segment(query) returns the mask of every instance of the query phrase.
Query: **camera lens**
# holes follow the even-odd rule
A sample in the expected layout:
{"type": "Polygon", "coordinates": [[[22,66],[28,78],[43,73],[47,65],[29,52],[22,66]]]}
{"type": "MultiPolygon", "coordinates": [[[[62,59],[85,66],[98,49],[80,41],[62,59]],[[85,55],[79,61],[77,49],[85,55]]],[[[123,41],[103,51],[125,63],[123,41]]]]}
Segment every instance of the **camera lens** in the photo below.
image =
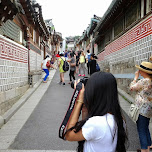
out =
{"type": "MultiPolygon", "coordinates": [[[[84,85],[85,86],[88,80],[88,77],[83,77],[85,78],[80,79],[80,83],[81,81],[84,85]]],[[[72,81],[71,84],[71,88],[75,89],[74,88],[74,81],[72,81]]]]}
{"type": "Polygon", "coordinates": [[[72,81],[71,84],[71,88],[75,89],[74,88],[74,81],[72,81]]]}

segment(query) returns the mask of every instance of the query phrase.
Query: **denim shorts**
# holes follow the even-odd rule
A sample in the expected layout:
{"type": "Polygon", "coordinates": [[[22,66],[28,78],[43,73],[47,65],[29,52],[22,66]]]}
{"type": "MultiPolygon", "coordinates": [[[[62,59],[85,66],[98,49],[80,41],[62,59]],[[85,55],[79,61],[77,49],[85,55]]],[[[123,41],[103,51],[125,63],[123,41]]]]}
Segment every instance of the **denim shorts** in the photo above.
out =
{"type": "Polygon", "coordinates": [[[137,128],[139,136],[140,143],[141,147],[141,149],[148,149],[148,146],[151,146],[151,138],[149,128],[149,124],[150,118],[145,117],[141,115],[139,115],[138,119],[136,123],[137,123],[137,128]]]}

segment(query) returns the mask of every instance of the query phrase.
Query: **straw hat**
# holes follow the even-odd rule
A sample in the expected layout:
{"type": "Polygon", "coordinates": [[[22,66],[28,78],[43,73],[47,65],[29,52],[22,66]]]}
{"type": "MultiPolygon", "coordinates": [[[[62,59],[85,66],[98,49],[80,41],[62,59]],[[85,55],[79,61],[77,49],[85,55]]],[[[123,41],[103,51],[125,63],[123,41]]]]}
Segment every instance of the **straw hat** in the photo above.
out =
{"type": "Polygon", "coordinates": [[[142,71],[143,71],[149,74],[152,74],[152,63],[151,62],[147,62],[143,61],[140,65],[135,65],[135,67],[142,71]]]}

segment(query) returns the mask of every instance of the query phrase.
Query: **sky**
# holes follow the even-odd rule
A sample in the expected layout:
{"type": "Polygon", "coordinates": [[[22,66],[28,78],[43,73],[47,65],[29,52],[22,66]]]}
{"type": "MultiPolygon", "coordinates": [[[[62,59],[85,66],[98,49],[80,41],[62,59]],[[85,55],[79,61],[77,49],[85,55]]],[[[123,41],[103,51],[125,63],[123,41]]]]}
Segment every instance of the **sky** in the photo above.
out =
{"type": "Polygon", "coordinates": [[[63,38],[70,36],[81,36],[84,30],[86,30],[91,21],[91,17],[92,19],[94,14],[100,17],[102,17],[108,8],[112,1],[113,0],[36,0],[42,7],[42,12],[44,20],[48,19],[52,19],[52,21],[55,27],[56,32],[60,32],[61,33],[63,38]]]}

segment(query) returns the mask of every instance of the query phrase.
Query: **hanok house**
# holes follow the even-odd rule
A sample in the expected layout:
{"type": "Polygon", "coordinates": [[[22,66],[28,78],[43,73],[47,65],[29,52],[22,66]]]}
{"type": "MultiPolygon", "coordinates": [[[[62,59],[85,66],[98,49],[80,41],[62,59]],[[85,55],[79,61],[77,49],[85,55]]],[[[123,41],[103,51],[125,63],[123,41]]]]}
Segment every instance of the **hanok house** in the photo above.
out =
{"type": "Polygon", "coordinates": [[[45,51],[47,42],[49,35],[47,28],[43,20],[41,9],[39,5],[30,1],[22,0],[18,1],[8,0],[1,0],[0,3],[0,62],[0,116],[10,109],[15,103],[25,92],[29,87],[28,81],[30,77],[30,84],[35,84],[41,77],[41,62],[45,55],[45,51]]]}
{"type": "Polygon", "coordinates": [[[66,43],[68,52],[69,51],[74,50],[74,44],[75,38],[71,36],[67,37],[66,38],[66,43]]]}
{"type": "Polygon", "coordinates": [[[89,25],[85,31],[84,31],[82,35],[76,43],[75,45],[77,45],[74,47],[79,47],[75,50],[80,50],[80,48],[84,50],[86,52],[88,50],[90,50],[91,53],[97,53],[96,49],[96,45],[94,43],[93,38],[94,34],[94,30],[101,19],[101,18],[95,15],[94,14],[93,19],[92,17],[89,25]]]}
{"type": "Polygon", "coordinates": [[[55,62],[56,60],[56,56],[55,56],[57,53],[62,51],[62,42],[63,44],[62,34],[58,32],[55,31],[55,28],[52,22],[52,19],[47,19],[49,20],[45,20],[48,30],[50,34],[48,42],[49,49],[50,50],[46,53],[51,54],[51,62],[55,62]]]}
{"type": "Polygon", "coordinates": [[[136,71],[135,64],[139,64],[143,61],[148,61],[150,56],[152,53],[152,14],[151,10],[152,6],[152,0],[113,0],[107,11],[104,15],[102,19],[94,30],[95,34],[94,38],[94,42],[98,47],[98,59],[102,71],[107,71],[113,73],[117,80],[119,88],[129,93],[130,93],[128,87],[130,83],[134,77],[134,72],[136,71]]]}

